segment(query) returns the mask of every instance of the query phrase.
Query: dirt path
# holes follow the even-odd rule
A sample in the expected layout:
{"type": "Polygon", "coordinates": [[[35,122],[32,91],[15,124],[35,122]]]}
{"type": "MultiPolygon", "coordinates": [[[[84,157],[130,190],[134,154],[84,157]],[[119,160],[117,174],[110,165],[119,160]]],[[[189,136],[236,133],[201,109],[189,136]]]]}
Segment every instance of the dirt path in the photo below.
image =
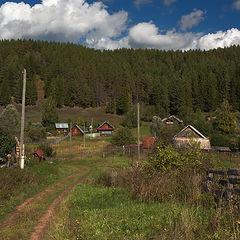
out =
{"type": "Polygon", "coordinates": [[[81,182],[83,182],[85,178],[83,177],[78,181],[71,185],[60,194],[52,203],[44,214],[41,218],[36,226],[35,225],[34,231],[31,235],[30,240],[39,240],[43,239],[43,236],[45,232],[48,228],[49,223],[51,219],[53,213],[55,209],[67,194],[76,186],[81,182]]]}
{"type": "Polygon", "coordinates": [[[86,175],[90,171],[86,169],[81,169],[68,176],[56,183],[46,188],[31,198],[29,198],[16,208],[16,209],[5,221],[0,224],[0,239],[25,239],[31,230],[34,229],[30,239],[42,239],[41,237],[44,232],[47,228],[47,226],[51,218],[52,213],[56,207],[67,194],[78,184],[84,180],[86,175]],[[20,223],[21,221],[22,225],[20,223]]]}

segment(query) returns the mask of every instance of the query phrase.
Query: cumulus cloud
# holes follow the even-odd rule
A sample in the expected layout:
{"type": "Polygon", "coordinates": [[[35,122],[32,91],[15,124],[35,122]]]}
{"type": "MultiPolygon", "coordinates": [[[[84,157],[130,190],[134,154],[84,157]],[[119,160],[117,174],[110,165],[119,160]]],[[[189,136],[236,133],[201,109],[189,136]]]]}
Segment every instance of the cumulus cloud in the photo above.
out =
{"type": "Polygon", "coordinates": [[[240,10],[240,0],[235,0],[235,2],[233,4],[233,8],[238,9],[236,10],[240,10]]]}
{"type": "Polygon", "coordinates": [[[205,19],[206,11],[205,11],[194,9],[190,14],[182,16],[182,17],[179,23],[180,25],[180,29],[184,31],[188,29],[190,29],[194,26],[198,25],[199,23],[205,19]]]}
{"type": "Polygon", "coordinates": [[[177,1],[175,0],[164,0],[164,4],[168,6],[177,1]]]}
{"type": "Polygon", "coordinates": [[[139,7],[140,5],[147,4],[153,1],[151,0],[134,0],[134,3],[136,7],[139,7]]]}
{"type": "Polygon", "coordinates": [[[219,31],[215,33],[204,35],[201,33],[181,33],[174,31],[176,30],[168,31],[163,34],[159,34],[159,29],[151,22],[147,23],[140,23],[132,27],[129,32],[129,43],[130,47],[135,48],[154,48],[168,50],[183,50],[196,49],[207,50],[222,47],[228,47],[232,45],[240,45],[240,31],[235,28],[229,30],[225,32],[219,31]]]}
{"type": "Polygon", "coordinates": [[[186,50],[194,47],[195,42],[198,36],[197,34],[188,33],[182,34],[183,33],[178,33],[174,30],[168,31],[164,34],[159,34],[158,32],[158,28],[151,22],[147,23],[140,23],[132,27],[129,32],[129,43],[131,47],[136,48],[154,48],[168,50],[172,49],[174,50],[181,49],[186,50]]]}
{"type": "Polygon", "coordinates": [[[238,29],[234,28],[231,29],[226,31],[218,31],[217,33],[213,34],[208,34],[204,36],[201,37],[198,41],[197,48],[207,50],[217,48],[221,48],[228,47],[234,45],[240,45],[240,32],[238,29]]]}
{"type": "Polygon", "coordinates": [[[7,39],[28,38],[50,40],[63,41],[78,42],[83,36],[88,38],[88,34],[95,38],[95,42],[104,38],[110,38],[119,36],[126,28],[126,23],[128,16],[127,12],[121,11],[113,14],[109,14],[104,4],[100,2],[96,2],[89,4],[84,0],[42,0],[42,3],[31,6],[22,2],[21,3],[7,2],[0,7],[0,39],[7,39]]]}

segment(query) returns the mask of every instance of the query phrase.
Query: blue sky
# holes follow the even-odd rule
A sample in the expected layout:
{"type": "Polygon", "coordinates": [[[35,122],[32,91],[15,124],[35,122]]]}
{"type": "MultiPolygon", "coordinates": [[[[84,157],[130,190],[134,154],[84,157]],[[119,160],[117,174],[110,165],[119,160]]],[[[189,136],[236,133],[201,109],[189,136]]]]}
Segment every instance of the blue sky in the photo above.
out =
{"type": "Polygon", "coordinates": [[[15,0],[10,1],[2,0],[0,7],[0,39],[17,39],[26,38],[80,43],[93,48],[102,49],[114,49],[123,47],[132,48],[154,48],[167,50],[171,49],[175,50],[180,49],[184,50],[193,49],[210,49],[220,47],[226,47],[240,44],[240,0],[139,0],[106,0],[98,1],[90,0],[86,1],[82,0],[25,0],[21,1],[15,0]]]}

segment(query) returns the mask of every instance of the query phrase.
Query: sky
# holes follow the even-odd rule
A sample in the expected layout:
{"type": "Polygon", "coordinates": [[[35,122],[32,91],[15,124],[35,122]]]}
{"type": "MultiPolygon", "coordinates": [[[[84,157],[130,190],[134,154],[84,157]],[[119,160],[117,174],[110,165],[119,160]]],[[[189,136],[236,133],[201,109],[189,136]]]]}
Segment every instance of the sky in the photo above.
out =
{"type": "Polygon", "coordinates": [[[125,0],[103,0],[99,1],[91,0],[10,0],[0,0],[0,39],[27,39],[42,40],[64,42],[71,42],[97,49],[108,49],[112,50],[120,48],[152,48],[164,50],[182,50],[197,49],[206,50],[240,44],[240,0],[125,0]]]}

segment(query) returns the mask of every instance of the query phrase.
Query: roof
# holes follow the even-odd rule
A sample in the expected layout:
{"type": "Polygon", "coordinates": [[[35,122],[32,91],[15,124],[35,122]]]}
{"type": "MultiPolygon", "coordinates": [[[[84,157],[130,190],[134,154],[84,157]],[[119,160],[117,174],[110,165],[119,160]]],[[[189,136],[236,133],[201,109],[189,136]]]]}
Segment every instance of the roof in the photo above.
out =
{"type": "Polygon", "coordinates": [[[77,125],[76,124],[73,128],[75,127],[81,132],[84,134],[84,131],[77,125]]]}
{"type": "Polygon", "coordinates": [[[110,127],[114,129],[114,128],[109,122],[105,121],[97,128],[97,129],[101,128],[104,124],[108,124],[110,127]]]}
{"type": "Polygon", "coordinates": [[[212,150],[222,152],[231,152],[231,149],[228,147],[214,146],[212,146],[212,150]]]}
{"type": "Polygon", "coordinates": [[[172,115],[166,118],[162,119],[163,122],[167,120],[168,119],[169,119],[173,118],[177,120],[178,122],[183,123],[183,121],[178,118],[174,115],[172,115]]]}
{"type": "Polygon", "coordinates": [[[39,156],[37,157],[42,157],[44,154],[42,150],[37,150],[37,151],[32,154],[39,156]]]}
{"type": "Polygon", "coordinates": [[[55,123],[56,130],[57,129],[68,129],[68,123],[55,123]]]}
{"type": "Polygon", "coordinates": [[[189,125],[187,126],[174,136],[174,138],[181,134],[183,132],[188,128],[189,128],[199,135],[200,136],[205,139],[207,138],[196,129],[192,126],[190,125],[189,125]]]}

